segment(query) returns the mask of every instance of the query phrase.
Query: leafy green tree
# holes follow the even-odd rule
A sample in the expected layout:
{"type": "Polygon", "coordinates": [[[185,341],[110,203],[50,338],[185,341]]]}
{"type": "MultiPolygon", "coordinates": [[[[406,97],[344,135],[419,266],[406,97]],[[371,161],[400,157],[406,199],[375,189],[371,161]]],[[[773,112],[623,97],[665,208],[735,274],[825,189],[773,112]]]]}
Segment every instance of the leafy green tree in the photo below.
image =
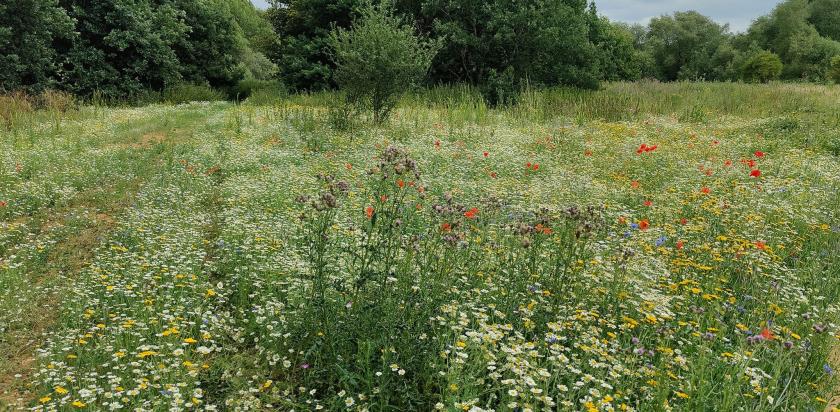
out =
{"type": "Polygon", "coordinates": [[[621,80],[636,80],[641,77],[644,60],[643,52],[633,47],[636,39],[629,25],[618,23],[613,23],[604,17],[594,16],[590,32],[590,39],[598,52],[598,66],[600,70],[600,79],[612,81],[621,80]]]}
{"type": "Polygon", "coordinates": [[[840,84],[840,55],[839,55],[832,58],[831,63],[830,69],[828,75],[828,77],[836,83],[840,84]]]}
{"type": "Polygon", "coordinates": [[[58,56],[52,44],[69,36],[73,28],[73,22],[59,6],[56,0],[4,0],[0,5],[0,91],[7,91],[23,88],[38,90],[53,86],[58,67],[58,56]]]}
{"type": "Polygon", "coordinates": [[[783,65],[779,56],[769,51],[761,51],[752,55],[745,63],[742,69],[742,79],[749,82],[758,82],[765,83],[778,78],[782,71],[783,65]]]}
{"type": "Polygon", "coordinates": [[[142,92],[147,89],[161,89],[167,85],[176,83],[181,80],[181,67],[177,54],[172,47],[190,28],[182,21],[182,12],[170,4],[157,5],[148,1],[130,0],[60,0],[60,4],[76,22],[76,34],[71,41],[58,47],[57,52],[65,58],[61,74],[61,80],[65,87],[76,94],[89,95],[96,91],[110,97],[122,97],[142,92]]]}
{"type": "Polygon", "coordinates": [[[394,15],[392,7],[387,2],[377,7],[369,4],[361,12],[361,16],[355,21],[351,30],[337,28],[331,33],[330,40],[336,65],[335,76],[336,81],[352,102],[357,103],[372,110],[375,122],[380,123],[386,120],[403,92],[422,81],[428,71],[432,59],[440,47],[437,43],[420,38],[413,27],[394,15]]]}
{"type": "Polygon", "coordinates": [[[535,86],[569,85],[591,88],[597,87],[600,71],[596,49],[589,37],[591,22],[586,0],[496,0],[488,1],[466,0],[461,1],[437,0],[426,0],[422,6],[423,21],[431,22],[430,29],[434,37],[445,39],[444,48],[435,60],[432,75],[435,81],[447,83],[463,81],[480,85],[485,84],[492,74],[495,79],[509,78],[516,82],[526,81],[535,86]],[[512,75],[502,76],[510,67],[512,75]]]}
{"type": "Polygon", "coordinates": [[[812,0],[809,4],[810,10],[809,22],[814,26],[818,33],[822,36],[836,41],[840,41],[840,0],[812,0]]]}
{"type": "Polygon", "coordinates": [[[822,81],[826,79],[832,57],[840,55],[840,42],[825,38],[819,35],[814,28],[809,26],[808,28],[795,34],[790,40],[790,47],[785,64],[784,77],[813,81],[822,81]]]}
{"type": "Polygon", "coordinates": [[[726,47],[728,40],[728,26],[720,25],[703,15],[694,11],[687,11],[659,17],[651,20],[645,42],[645,46],[649,51],[655,63],[659,78],[666,81],[681,80],[718,80],[722,75],[718,68],[727,63],[725,50],[721,51],[721,47],[726,47]]]}
{"type": "Polygon", "coordinates": [[[265,14],[265,13],[256,8],[250,0],[228,0],[223,2],[229,9],[234,19],[241,29],[242,33],[250,46],[254,51],[265,54],[270,50],[272,45],[277,41],[277,36],[265,14]]]}
{"type": "Polygon", "coordinates": [[[278,76],[291,90],[318,90],[333,87],[332,72],[334,65],[329,52],[329,40],[332,27],[349,28],[355,15],[355,10],[362,5],[361,0],[270,0],[271,7],[266,11],[266,17],[271,24],[278,37],[277,42],[271,46],[267,55],[278,67],[278,76]]]}
{"type": "Polygon", "coordinates": [[[206,83],[215,88],[225,88],[233,86],[243,77],[246,70],[240,64],[243,55],[249,46],[226,0],[166,0],[163,4],[179,11],[182,22],[188,29],[170,45],[178,60],[180,77],[185,81],[191,83],[206,83]]]}

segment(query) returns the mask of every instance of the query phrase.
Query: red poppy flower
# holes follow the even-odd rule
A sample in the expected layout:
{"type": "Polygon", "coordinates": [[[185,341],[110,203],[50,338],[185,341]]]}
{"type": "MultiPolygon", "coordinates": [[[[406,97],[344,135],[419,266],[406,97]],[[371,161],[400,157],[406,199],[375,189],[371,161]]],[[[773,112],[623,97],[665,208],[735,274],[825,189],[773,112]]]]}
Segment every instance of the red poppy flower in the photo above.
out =
{"type": "Polygon", "coordinates": [[[658,146],[657,145],[649,146],[648,145],[643,143],[640,146],[635,153],[640,154],[650,152],[656,150],[658,146]]]}
{"type": "Polygon", "coordinates": [[[757,249],[764,250],[766,249],[766,244],[763,242],[761,241],[760,241],[753,242],[757,249]]]}
{"type": "Polygon", "coordinates": [[[490,154],[486,151],[485,152],[484,150],[483,155],[486,159],[489,155],[490,154]]]}
{"type": "Polygon", "coordinates": [[[643,203],[643,205],[647,207],[651,207],[652,205],[652,201],[650,200],[645,200],[643,203]]]}
{"type": "Polygon", "coordinates": [[[647,149],[647,145],[643,143],[643,145],[642,143],[638,149],[637,149],[636,153],[639,154],[643,153],[647,149]]]}
{"type": "Polygon", "coordinates": [[[764,328],[763,328],[760,335],[763,339],[768,340],[773,340],[775,337],[772,332],[766,327],[764,328]]]}
{"type": "Polygon", "coordinates": [[[637,181],[632,181],[631,183],[631,187],[634,189],[638,189],[640,187],[640,183],[637,181]]]}
{"type": "Polygon", "coordinates": [[[440,140],[436,140],[434,143],[434,146],[437,148],[435,149],[440,149],[441,144],[440,140]]]}
{"type": "Polygon", "coordinates": [[[648,229],[650,225],[647,219],[644,219],[639,222],[639,228],[642,230],[646,230],[648,229]]]}
{"type": "Polygon", "coordinates": [[[446,232],[450,232],[451,230],[451,224],[446,222],[441,225],[441,231],[446,232]]]}
{"type": "Polygon", "coordinates": [[[469,219],[473,219],[476,218],[476,217],[479,212],[479,210],[478,209],[474,207],[464,213],[464,216],[469,219]]]}
{"type": "Polygon", "coordinates": [[[756,162],[754,160],[750,159],[751,160],[748,160],[746,164],[747,164],[751,169],[755,167],[756,162]]]}
{"type": "Polygon", "coordinates": [[[681,240],[676,243],[676,247],[678,250],[682,250],[684,246],[684,242],[681,240]]]}
{"type": "Polygon", "coordinates": [[[682,218],[681,217],[680,222],[682,225],[686,225],[688,222],[686,218],[682,218]]]}
{"type": "Polygon", "coordinates": [[[352,165],[351,163],[347,163],[346,162],[345,167],[347,170],[351,170],[352,169],[352,165]]]}
{"type": "Polygon", "coordinates": [[[549,235],[552,233],[552,229],[541,224],[537,224],[535,227],[535,230],[540,233],[547,235],[549,235]]]}
{"type": "Polygon", "coordinates": [[[365,211],[365,212],[367,219],[371,219],[374,213],[374,209],[372,206],[368,206],[365,211]]]}
{"type": "Polygon", "coordinates": [[[526,168],[530,169],[532,166],[531,162],[527,162],[525,165],[526,168]]]}
{"type": "Polygon", "coordinates": [[[730,166],[732,165],[732,161],[731,160],[727,160],[724,162],[725,166],[730,166]]]}
{"type": "Polygon", "coordinates": [[[0,207],[5,207],[9,204],[5,201],[0,201],[0,207]]]}
{"type": "Polygon", "coordinates": [[[540,168],[539,164],[534,164],[532,169],[535,171],[539,170],[539,166],[540,168]]]}
{"type": "Polygon", "coordinates": [[[590,150],[585,150],[584,155],[590,157],[588,156],[592,156],[592,151],[590,150]]]}
{"type": "Polygon", "coordinates": [[[755,169],[751,171],[750,176],[756,178],[760,177],[761,175],[761,171],[757,169],[755,169]]]}
{"type": "Polygon", "coordinates": [[[382,203],[386,202],[388,198],[387,196],[383,194],[383,195],[380,196],[380,200],[382,203]]]}
{"type": "Polygon", "coordinates": [[[701,193],[705,194],[709,194],[710,192],[710,188],[706,187],[704,187],[701,189],[701,193]]]}
{"type": "Polygon", "coordinates": [[[399,188],[403,188],[405,185],[404,181],[402,179],[398,179],[396,182],[396,183],[399,188]]]}
{"type": "Polygon", "coordinates": [[[716,140],[714,140],[713,143],[713,145],[718,145],[720,142],[716,140]]]}
{"type": "Polygon", "coordinates": [[[765,154],[765,153],[761,151],[757,151],[753,154],[757,157],[760,158],[764,156],[765,154]]]}
{"type": "Polygon", "coordinates": [[[494,179],[497,178],[497,173],[495,172],[491,172],[490,175],[490,177],[494,179]]]}

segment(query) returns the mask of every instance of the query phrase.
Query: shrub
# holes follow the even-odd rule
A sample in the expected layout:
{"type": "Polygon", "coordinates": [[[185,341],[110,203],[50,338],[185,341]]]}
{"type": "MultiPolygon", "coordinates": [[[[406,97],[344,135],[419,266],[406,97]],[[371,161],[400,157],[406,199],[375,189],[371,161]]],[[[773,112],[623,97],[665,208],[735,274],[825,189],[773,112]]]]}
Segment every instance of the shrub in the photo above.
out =
{"type": "Polygon", "coordinates": [[[756,53],[746,61],[742,70],[742,77],[745,81],[766,83],[770,81],[778,78],[782,71],[783,65],[779,56],[769,51],[761,51],[756,53]]]}
{"type": "Polygon", "coordinates": [[[434,56],[440,48],[439,43],[422,39],[417,35],[412,27],[394,14],[390,3],[384,3],[378,7],[368,4],[361,12],[361,17],[355,21],[352,30],[334,28],[329,39],[334,52],[333,58],[336,64],[335,79],[340,88],[347,93],[348,102],[372,110],[374,121],[379,124],[386,119],[402,94],[409,88],[415,85],[425,77],[434,56]]]}
{"type": "Polygon", "coordinates": [[[226,100],[223,93],[206,85],[184,84],[180,84],[168,88],[163,91],[161,100],[167,103],[176,104],[198,101],[215,101],[226,100]]]}
{"type": "Polygon", "coordinates": [[[828,74],[829,79],[833,80],[836,83],[840,84],[840,55],[839,55],[832,58],[828,74]]]}
{"type": "Polygon", "coordinates": [[[489,71],[487,82],[482,87],[482,94],[489,105],[494,106],[498,106],[511,105],[515,103],[521,91],[521,87],[517,81],[511,67],[509,67],[499,74],[494,68],[489,71]]]}

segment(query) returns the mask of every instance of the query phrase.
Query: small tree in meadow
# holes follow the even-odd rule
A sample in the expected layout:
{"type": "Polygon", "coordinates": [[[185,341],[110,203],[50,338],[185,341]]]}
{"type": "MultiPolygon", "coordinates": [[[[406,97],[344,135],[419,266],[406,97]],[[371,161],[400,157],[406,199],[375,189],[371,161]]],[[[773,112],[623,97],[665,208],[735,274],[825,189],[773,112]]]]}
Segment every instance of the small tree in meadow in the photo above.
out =
{"type": "Polygon", "coordinates": [[[337,66],[334,73],[334,79],[345,93],[349,103],[371,110],[376,124],[385,121],[396,104],[401,94],[421,81],[428,71],[432,59],[439,49],[438,42],[426,40],[417,35],[413,27],[400,18],[394,15],[393,8],[389,2],[383,2],[379,7],[369,3],[361,10],[359,18],[355,20],[351,30],[336,28],[331,32],[330,41],[334,53],[333,57],[337,66]]]}
{"type": "Polygon", "coordinates": [[[840,55],[839,55],[832,58],[830,66],[828,73],[828,77],[836,83],[840,85],[840,55]]]}
{"type": "Polygon", "coordinates": [[[770,81],[778,78],[782,71],[783,65],[779,56],[774,53],[767,51],[760,51],[752,56],[746,61],[742,70],[742,76],[745,81],[766,83],[770,81]]]}

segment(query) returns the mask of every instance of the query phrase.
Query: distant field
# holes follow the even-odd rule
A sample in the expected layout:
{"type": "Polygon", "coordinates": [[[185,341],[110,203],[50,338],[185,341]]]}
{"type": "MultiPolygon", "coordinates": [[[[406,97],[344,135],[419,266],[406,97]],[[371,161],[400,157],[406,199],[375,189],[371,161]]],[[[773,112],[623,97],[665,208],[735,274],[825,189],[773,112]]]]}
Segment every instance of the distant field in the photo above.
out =
{"type": "Polygon", "coordinates": [[[513,108],[490,109],[468,89],[434,89],[406,97],[387,126],[377,127],[359,118],[337,131],[340,118],[329,106],[335,95],[292,96],[269,105],[206,103],[136,108],[85,107],[66,113],[39,112],[22,116],[0,131],[0,407],[54,410],[264,410],[475,411],[832,410],[840,356],[840,86],[615,83],[596,93],[562,90],[526,93],[513,108]]]}

